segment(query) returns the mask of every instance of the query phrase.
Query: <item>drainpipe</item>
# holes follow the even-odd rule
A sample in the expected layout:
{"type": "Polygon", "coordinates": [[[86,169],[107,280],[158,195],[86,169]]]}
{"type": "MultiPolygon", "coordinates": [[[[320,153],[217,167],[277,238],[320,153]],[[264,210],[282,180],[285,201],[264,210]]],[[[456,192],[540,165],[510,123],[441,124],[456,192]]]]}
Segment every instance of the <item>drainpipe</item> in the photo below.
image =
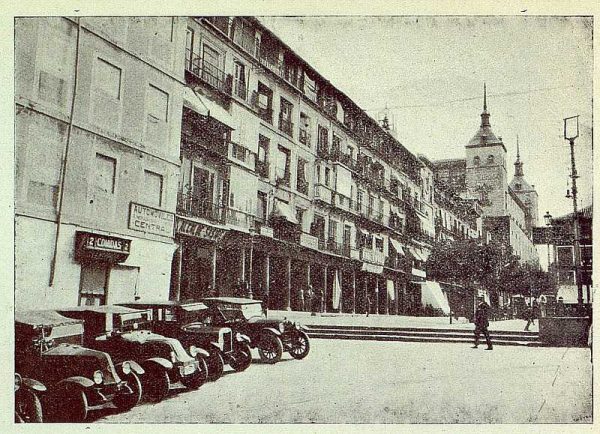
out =
{"type": "Polygon", "coordinates": [[[53,287],[55,278],[57,255],[58,243],[62,221],[62,211],[64,200],[64,188],[65,184],[68,155],[71,139],[74,120],[75,106],[77,91],[79,63],[80,40],[81,30],[81,26],[80,17],[77,17],[77,32],[75,58],[75,65],[71,106],[65,146],[63,156],[60,174],[59,195],[57,206],[56,236],[55,237],[50,267],[49,287],[53,287]]]}

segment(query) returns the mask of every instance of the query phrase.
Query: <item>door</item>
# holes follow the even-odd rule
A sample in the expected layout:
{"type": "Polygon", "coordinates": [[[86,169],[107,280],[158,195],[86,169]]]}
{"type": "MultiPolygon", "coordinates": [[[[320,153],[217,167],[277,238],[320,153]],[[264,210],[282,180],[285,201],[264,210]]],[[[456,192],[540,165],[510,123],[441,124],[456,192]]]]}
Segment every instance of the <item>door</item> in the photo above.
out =
{"type": "Polygon", "coordinates": [[[139,272],[139,267],[133,267],[117,265],[110,269],[110,272],[108,280],[108,292],[111,296],[107,298],[107,302],[111,304],[129,302],[135,301],[135,298],[138,294],[137,290],[138,286],[139,272]]]}
{"type": "Polygon", "coordinates": [[[220,88],[222,84],[221,82],[222,78],[219,73],[220,71],[219,64],[220,66],[220,56],[219,52],[212,48],[207,45],[203,45],[203,52],[202,79],[204,80],[214,87],[220,88]]]}
{"type": "Polygon", "coordinates": [[[110,269],[110,265],[104,263],[91,262],[82,264],[80,278],[80,287],[79,306],[96,306],[106,304],[108,273],[110,269]]]}
{"type": "Polygon", "coordinates": [[[215,178],[214,173],[202,168],[194,167],[193,179],[192,202],[192,210],[196,216],[209,219],[213,219],[213,200],[214,184],[215,178]]]}
{"type": "Polygon", "coordinates": [[[344,255],[349,256],[350,254],[351,233],[351,226],[347,225],[344,226],[343,245],[343,251],[344,255]]]}
{"type": "Polygon", "coordinates": [[[246,83],[246,76],[245,65],[240,62],[236,61],[235,64],[235,69],[234,73],[235,77],[235,87],[236,95],[242,99],[246,99],[247,95],[246,88],[247,90],[246,83]]]}

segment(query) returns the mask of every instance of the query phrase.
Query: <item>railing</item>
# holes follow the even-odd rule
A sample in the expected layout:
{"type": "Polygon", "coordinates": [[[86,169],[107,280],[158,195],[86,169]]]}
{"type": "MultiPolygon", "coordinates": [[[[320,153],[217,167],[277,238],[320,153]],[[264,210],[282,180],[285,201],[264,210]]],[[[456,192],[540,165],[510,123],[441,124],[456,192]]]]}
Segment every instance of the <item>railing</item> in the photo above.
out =
{"type": "Polygon", "coordinates": [[[204,82],[216,89],[228,95],[231,95],[231,87],[232,83],[231,76],[226,73],[215,65],[203,59],[198,55],[187,49],[186,51],[186,55],[189,60],[186,64],[186,69],[192,74],[204,82]]]}
{"type": "Polygon", "coordinates": [[[326,159],[330,157],[330,153],[328,148],[327,143],[325,143],[319,142],[317,146],[317,156],[321,158],[326,159]]]}
{"type": "Polygon", "coordinates": [[[256,217],[254,214],[240,210],[227,207],[224,209],[225,219],[225,223],[235,226],[248,229],[254,228],[256,217]]]}
{"type": "Polygon", "coordinates": [[[311,135],[304,129],[300,129],[299,132],[299,142],[303,144],[309,146],[311,145],[311,135]]]}
{"type": "Polygon", "coordinates": [[[385,260],[384,265],[389,268],[399,270],[401,270],[405,268],[405,261],[401,256],[397,256],[393,257],[389,256],[385,258],[385,260]]]}
{"type": "Polygon", "coordinates": [[[191,194],[178,193],[177,209],[177,213],[186,216],[200,218],[219,223],[223,223],[224,221],[223,205],[218,203],[214,203],[211,201],[204,198],[197,197],[191,194]]]}
{"type": "Polygon", "coordinates": [[[208,136],[209,137],[203,136],[203,133],[195,130],[192,126],[185,122],[183,122],[181,133],[182,143],[190,147],[200,147],[215,153],[216,154],[223,157],[227,157],[229,150],[229,144],[224,140],[208,136]]]}
{"type": "Polygon", "coordinates": [[[260,95],[257,91],[253,91],[252,97],[251,99],[251,103],[254,109],[260,118],[265,121],[271,124],[273,123],[273,109],[268,106],[261,104],[259,100],[259,95],[260,95]]]}
{"type": "Polygon", "coordinates": [[[212,16],[210,17],[205,17],[205,19],[220,31],[226,35],[228,35],[229,23],[229,17],[223,16],[212,16]]]}
{"type": "Polygon", "coordinates": [[[268,68],[279,75],[280,71],[280,64],[278,54],[275,52],[265,49],[263,44],[259,44],[258,50],[257,50],[259,54],[258,59],[260,64],[268,68]]]}
{"type": "Polygon", "coordinates": [[[290,137],[293,136],[293,124],[289,119],[285,119],[280,113],[279,120],[279,130],[290,137]]]}
{"type": "Polygon", "coordinates": [[[298,180],[297,181],[297,191],[305,195],[308,195],[309,184],[307,181],[300,179],[298,180]]]}
{"type": "Polygon", "coordinates": [[[300,245],[316,250],[320,249],[319,248],[319,238],[310,234],[302,232],[300,235],[300,245]]]}
{"type": "Polygon", "coordinates": [[[328,187],[324,185],[320,184],[316,184],[315,187],[314,193],[315,199],[319,199],[324,202],[328,204],[333,204],[333,194],[332,190],[328,187]]]}
{"type": "Polygon", "coordinates": [[[256,161],[255,166],[255,170],[258,175],[263,178],[269,178],[269,164],[268,162],[256,161]]]}
{"type": "Polygon", "coordinates": [[[384,253],[376,250],[372,250],[364,248],[360,249],[360,259],[367,262],[379,265],[384,265],[385,261],[385,257],[384,253]]]}
{"type": "Polygon", "coordinates": [[[357,160],[352,158],[351,155],[339,151],[333,153],[333,160],[341,163],[345,165],[349,168],[354,171],[358,171],[358,164],[357,160]]]}
{"type": "Polygon", "coordinates": [[[245,81],[236,79],[235,81],[234,79],[234,95],[245,101],[247,100],[248,96],[248,90],[245,81]]]}
{"type": "Polygon", "coordinates": [[[235,159],[248,165],[252,165],[253,161],[253,158],[256,154],[251,151],[243,146],[238,144],[234,142],[230,142],[230,156],[235,159]]]}

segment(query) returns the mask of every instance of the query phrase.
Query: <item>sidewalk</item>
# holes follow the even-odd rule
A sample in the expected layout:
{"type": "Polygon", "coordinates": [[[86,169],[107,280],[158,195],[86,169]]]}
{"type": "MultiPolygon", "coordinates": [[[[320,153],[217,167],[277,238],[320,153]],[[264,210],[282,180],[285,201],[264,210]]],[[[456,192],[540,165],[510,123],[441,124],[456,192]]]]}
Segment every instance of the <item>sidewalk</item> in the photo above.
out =
{"type": "MultiPolygon", "coordinates": [[[[398,328],[424,328],[474,330],[474,325],[461,317],[457,322],[453,317],[451,325],[448,317],[421,317],[390,315],[380,315],[370,314],[368,318],[365,314],[357,314],[319,313],[314,316],[309,312],[303,312],[276,310],[268,310],[268,317],[286,318],[292,321],[307,325],[331,325],[383,327],[398,328]]],[[[523,331],[527,321],[516,319],[512,320],[490,321],[489,330],[496,331],[523,331]]],[[[529,331],[534,332],[539,332],[537,319],[534,325],[530,325],[529,331]]]]}

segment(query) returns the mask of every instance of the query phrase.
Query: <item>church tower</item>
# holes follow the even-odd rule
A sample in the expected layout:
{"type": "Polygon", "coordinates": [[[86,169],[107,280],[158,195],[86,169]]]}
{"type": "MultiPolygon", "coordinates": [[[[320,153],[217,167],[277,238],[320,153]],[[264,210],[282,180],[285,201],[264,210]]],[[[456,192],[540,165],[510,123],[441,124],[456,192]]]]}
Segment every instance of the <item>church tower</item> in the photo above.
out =
{"type": "Polygon", "coordinates": [[[466,146],[466,188],[473,195],[480,198],[485,216],[501,216],[507,214],[507,198],[508,194],[506,160],[506,149],[501,138],[497,138],[491,129],[490,116],[487,107],[487,95],[486,86],[484,83],[483,111],[481,115],[481,125],[476,133],[466,146]]]}
{"type": "Polygon", "coordinates": [[[518,135],[517,137],[517,157],[514,164],[515,168],[515,173],[509,187],[517,196],[521,201],[525,208],[525,221],[527,230],[530,234],[532,230],[531,228],[538,225],[538,195],[533,186],[531,185],[525,180],[523,168],[523,163],[520,158],[520,153],[518,135]]]}

